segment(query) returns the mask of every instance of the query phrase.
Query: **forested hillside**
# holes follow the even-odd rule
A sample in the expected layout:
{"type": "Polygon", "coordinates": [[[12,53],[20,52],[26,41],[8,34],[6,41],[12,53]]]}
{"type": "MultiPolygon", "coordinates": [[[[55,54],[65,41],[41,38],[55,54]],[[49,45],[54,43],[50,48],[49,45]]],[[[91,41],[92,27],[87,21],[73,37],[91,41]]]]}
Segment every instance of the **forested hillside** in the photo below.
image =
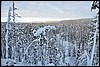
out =
{"type": "MultiPolygon", "coordinates": [[[[44,66],[45,65],[52,63],[57,66],[62,65],[73,66],[82,65],[86,65],[89,63],[85,61],[87,60],[84,55],[84,59],[85,60],[81,59],[81,55],[83,55],[86,53],[84,52],[88,50],[88,42],[90,29],[89,25],[92,21],[92,19],[79,19],[77,20],[66,20],[57,22],[47,23],[15,23],[15,28],[12,30],[10,30],[9,37],[8,41],[9,39],[8,45],[9,43],[9,58],[15,59],[16,62],[20,62],[27,63],[35,65],[38,65],[38,63],[44,66]],[[54,28],[56,29],[53,29],[54,28]]],[[[2,58],[6,58],[6,53],[5,36],[5,32],[6,22],[2,22],[1,25],[1,51],[1,56],[2,58]]]]}

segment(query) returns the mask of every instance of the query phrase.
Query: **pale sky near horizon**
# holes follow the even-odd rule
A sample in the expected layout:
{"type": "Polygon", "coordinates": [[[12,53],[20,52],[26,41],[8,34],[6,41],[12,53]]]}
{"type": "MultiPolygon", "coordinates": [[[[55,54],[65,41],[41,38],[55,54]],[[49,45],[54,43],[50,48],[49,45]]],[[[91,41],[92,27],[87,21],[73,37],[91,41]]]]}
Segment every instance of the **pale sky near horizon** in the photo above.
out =
{"type": "MultiPolygon", "coordinates": [[[[19,9],[16,11],[19,15],[21,15],[22,18],[18,20],[21,21],[29,21],[29,20],[31,21],[36,20],[34,21],[40,20],[40,21],[45,19],[49,20],[48,19],[52,20],[50,19],[58,19],[73,18],[90,18],[95,16],[96,14],[96,12],[95,11],[91,12],[90,9],[91,11],[91,1],[13,1],[15,2],[15,6],[19,9]]],[[[12,1],[1,1],[1,21],[7,21],[7,16],[9,7],[12,6],[12,1]]]]}

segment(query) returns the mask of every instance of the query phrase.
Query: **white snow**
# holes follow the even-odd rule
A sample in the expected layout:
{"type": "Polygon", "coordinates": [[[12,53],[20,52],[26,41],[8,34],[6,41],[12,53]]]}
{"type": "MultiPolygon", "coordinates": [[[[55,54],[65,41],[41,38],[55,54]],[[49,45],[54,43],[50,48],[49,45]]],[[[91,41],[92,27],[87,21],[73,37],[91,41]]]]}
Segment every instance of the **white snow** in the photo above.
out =
{"type": "Polygon", "coordinates": [[[38,66],[42,66],[42,64],[40,60],[37,65],[38,66]]]}
{"type": "Polygon", "coordinates": [[[13,61],[8,64],[5,63],[8,61],[7,59],[2,59],[1,57],[1,66],[8,66],[6,65],[11,66],[9,65],[14,64],[14,66],[35,66],[37,65],[29,64],[25,64],[21,62],[19,62],[15,63],[15,61],[11,59],[8,59],[11,61],[13,61]],[[13,64],[13,62],[14,62],[14,63],[13,64]]]}
{"type": "Polygon", "coordinates": [[[33,30],[33,33],[36,33],[36,30],[33,30]]]}
{"type": "Polygon", "coordinates": [[[7,59],[1,59],[1,66],[6,66],[7,59]]]}
{"type": "Polygon", "coordinates": [[[47,25],[49,26],[45,26],[44,29],[48,29],[50,31],[52,29],[56,30],[56,28],[57,27],[53,26],[47,25]]]}
{"type": "Polygon", "coordinates": [[[34,32],[34,36],[38,36],[42,33],[44,33],[45,29],[43,28],[39,28],[36,32],[35,34],[34,32]]]}
{"type": "Polygon", "coordinates": [[[96,28],[96,29],[94,33],[94,38],[93,42],[95,42],[93,44],[91,56],[90,65],[92,65],[92,63],[94,55],[95,48],[96,42],[96,37],[98,26],[98,24],[99,22],[97,17],[96,28]]]}
{"type": "Polygon", "coordinates": [[[15,63],[16,63],[15,60],[12,60],[12,59],[3,59],[1,58],[1,66],[7,66],[7,65],[10,66],[10,65],[13,65],[15,63]],[[8,61],[9,61],[9,62],[8,61]],[[8,62],[8,63],[7,63],[8,62]]]}
{"type": "Polygon", "coordinates": [[[70,57],[66,57],[65,59],[66,63],[69,63],[70,61],[70,57]]]}
{"type": "MultiPolygon", "coordinates": [[[[75,22],[76,25],[74,27],[73,24],[75,23],[65,26],[62,22],[61,24],[61,28],[59,24],[56,24],[59,26],[57,26],[58,28],[56,30],[56,26],[57,25],[53,24],[55,26],[49,25],[36,29],[33,29],[32,33],[34,35],[28,34],[32,32],[28,32],[26,29],[26,24],[24,29],[24,25],[20,30],[20,27],[15,25],[16,26],[14,30],[12,27],[13,25],[12,21],[15,22],[15,18],[19,16],[18,15],[15,11],[15,16],[11,16],[13,15],[12,7],[10,7],[8,13],[8,17],[7,21],[6,26],[5,25],[6,30],[4,30],[5,34],[2,34],[5,36],[3,40],[4,40],[4,44],[2,41],[2,47],[1,62],[1,66],[36,66],[71,66],[77,66],[75,65],[81,66],[85,65],[86,66],[92,66],[92,64],[95,65],[95,63],[99,66],[99,61],[94,59],[98,59],[97,55],[95,51],[98,47],[98,42],[95,41],[98,41],[97,38],[96,38],[99,31],[98,26],[99,26],[98,23],[99,23],[98,18],[97,19],[98,15],[95,19],[92,20],[96,22],[88,26],[93,27],[93,33],[90,28],[88,32],[90,34],[95,34],[90,38],[89,36],[91,42],[88,43],[88,47],[86,47],[87,45],[87,39],[85,38],[89,38],[85,36],[86,35],[88,36],[87,32],[84,34],[84,32],[83,31],[88,29],[88,27],[85,27],[77,26],[77,23],[75,22]],[[24,38],[24,34],[25,36],[27,38],[24,38]],[[57,30],[57,34],[55,33],[57,30]],[[31,38],[31,36],[33,37],[35,38],[31,38]],[[6,59],[2,59],[5,58],[6,56],[6,59]],[[18,36],[18,37],[15,36],[19,35],[18,36]],[[88,48],[91,48],[89,49],[88,51],[88,48]],[[90,49],[92,50],[90,51],[89,51],[90,49]],[[10,59],[8,58],[11,57],[10,59]],[[80,29],[81,31],[79,31],[80,29]],[[43,34],[43,38],[42,36],[43,34]],[[79,34],[79,38],[78,36],[79,34]],[[83,36],[81,36],[82,34],[83,36]],[[13,37],[14,35],[14,39],[13,37]],[[75,39],[76,37],[76,41],[75,39]],[[21,46],[20,44],[21,42],[21,46]],[[12,39],[9,39],[10,38],[12,39]],[[16,43],[13,43],[14,42],[16,43]],[[91,45],[93,46],[90,46],[91,45]],[[82,49],[83,48],[85,49],[82,49]]],[[[42,18],[43,19],[38,21],[45,21],[50,20],[45,18],[44,19],[42,18]]],[[[26,17],[25,21],[29,21],[32,19],[27,19],[26,17]]],[[[34,19],[38,20],[35,18],[34,18],[34,19]]],[[[53,20],[52,18],[51,22],[53,20]]],[[[32,30],[31,28],[30,31],[32,30]]],[[[64,20],[63,22],[65,22],[64,20]]],[[[34,26],[32,27],[34,28],[34,26]]],[[[13,3],[14,5],[14,2],[13,3]]]]}
{"type": "Polygon", "coordinates": [[[56,66],[52,63],[48,64],[45,66],[56,66]]]}
{"type": "Polygon", "coordinates": [[[42,28],[37,29],[37,31],[35,30],[33,30],[34,36],[39,36],[42,32],[44,36],[45,34],[45,30],[48,29],[48,31],[52,30],[56,30],[56,27],[54,26],[47,25],[49,26],[46,26],[42,28]]]}

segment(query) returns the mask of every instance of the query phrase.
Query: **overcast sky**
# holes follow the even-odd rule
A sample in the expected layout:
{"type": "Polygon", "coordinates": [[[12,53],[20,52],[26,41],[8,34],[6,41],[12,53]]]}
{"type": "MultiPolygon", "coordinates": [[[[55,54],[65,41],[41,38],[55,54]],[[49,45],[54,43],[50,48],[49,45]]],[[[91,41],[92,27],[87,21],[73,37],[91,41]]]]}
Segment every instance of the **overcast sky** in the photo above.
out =
{"type": "MultiPolygon", "coordinates": [[[[96,12],[94,11],[92,12],[90,11],[91,7],[91,1],[15,1],[15,5],[19,10],[16,11],[18,14],[22,16],[22,20],[24,18],[48,18],[57,19],[72,18],[84,18],[91,17],[95,16],[96,12]]],[[[12,6],[12,1],[1,1],[1,21],[5,19],[3,18],[7,18],[7,13],[10,6],[12,6]]]]}

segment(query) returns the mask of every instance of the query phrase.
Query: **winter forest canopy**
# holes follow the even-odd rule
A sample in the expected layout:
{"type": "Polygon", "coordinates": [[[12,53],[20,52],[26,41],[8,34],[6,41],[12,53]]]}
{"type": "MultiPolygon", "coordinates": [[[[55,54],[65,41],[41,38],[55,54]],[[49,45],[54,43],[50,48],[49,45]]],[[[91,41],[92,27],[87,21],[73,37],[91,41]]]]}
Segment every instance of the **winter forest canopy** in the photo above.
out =
{"type": "MultiPolygon", "coordinates": [[[[17,23],[15,22],[15,18],[17,17],[21,18],[21,16],[19,16],[15,11],[18,9],[14,6],[15,4],[13,1],[13,6],[9,8],[8,13],[8,19],[6,23],[1,22],[1,66],[99,66],[99,10],[98,12],[95,16],[94,18],[81,19],[73,20],[66,20],[54,22],[42,23],[17,23]]],[[[91,11],[96,11],[94,10],[99,9],[99,1],[93,1],[91,7],[91,11]]]]}

